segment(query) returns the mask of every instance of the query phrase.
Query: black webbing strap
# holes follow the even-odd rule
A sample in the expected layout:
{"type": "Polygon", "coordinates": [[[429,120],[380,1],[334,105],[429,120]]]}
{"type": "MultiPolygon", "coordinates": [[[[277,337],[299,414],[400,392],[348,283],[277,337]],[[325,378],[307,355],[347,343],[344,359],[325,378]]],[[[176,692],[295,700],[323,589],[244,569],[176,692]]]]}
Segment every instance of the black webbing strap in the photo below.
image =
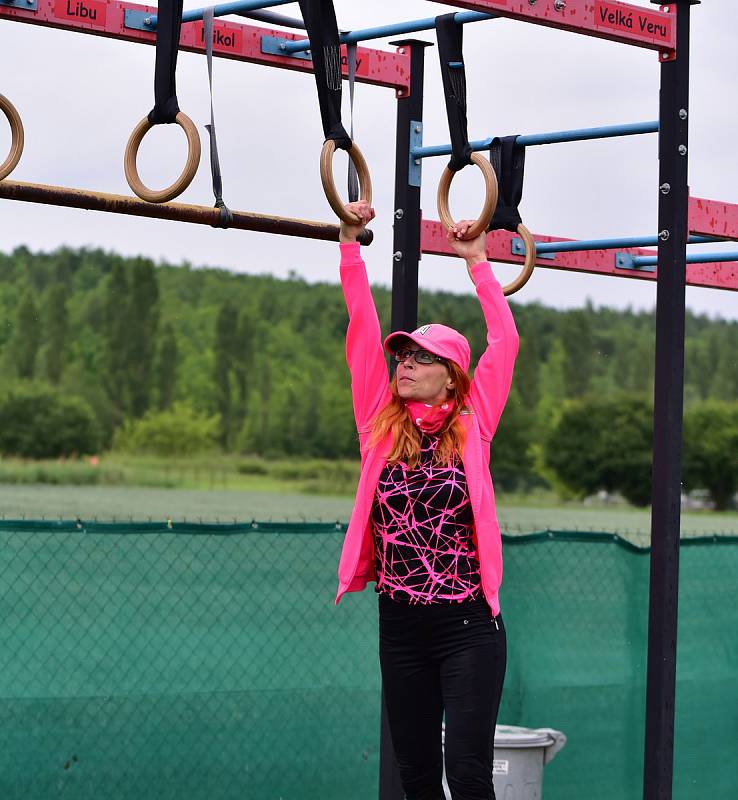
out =
{"type": "Polygon", "coordinates": [[[525,155],[525,147],[516,144],[517,135],[493,139],[490,149],[490,161],[495,171],[498,182],[498,199],[497,206],[488,230],[504,229],[515,232],[522,221],[519,212],[518,207],[522,197],[524,177],[525,155]]]}
{"type": "MultiPolygon", "coordinates": [[[[347,45],[348,76],[350,100],[350,137],[352,142],[354,135],[353,117],[354,107],[354,90],[357,61],[357,43],[352,43],[347,45]]],[[[359,198],[359,184],[357,171],[353,161],[349,157],[347,178],[348,186],[348,196],[349,202],[356,202],[359,198]]]]}
{"type": "Polygon", "coordinates": [[[465,67],[463,59],[463,25],[454,22],[455,12],[436,17],[435,22],[437,34],[438,48],[452,150],[452,155],[447,167],[454,173],[471,163],[470,157],[472,151],[468,141],[465,67]]]}
{"type": "Polygon", "coordinates": [[[148,116],[149,121],[152,125],[174,123],[179,109],[176,94],[176,67],[183,7],[183,0],[160,0],[157,13],[155,71],[154,82],[155,104],[148,116]]]}
{"type": "Polygon", "coordinates": [[[211,119],[210,124],[205,126],[209,134],[210,148],[210,159],[213,191],[215,198],[215,207],[220,209],[220,217],[218,222],[213,224],[213,227],[228,228],[233,220],[232,214],[224,202],[222,195],[222,182],[217,143],[214,116],[212,81],[212,65],[213,19],[214,15],[212,5],[203,13],[204,32],[210,93],[210,101],[211,119]]]}
{"type": "Polygon", "coordinates": [[[325,139],[334,141],[337,148],[350,150],[352,142],[341,121],[341,105],[342,91],[341,60],[339,37],[335,13],[332,0],[298,0],[310,42],[313,66],[319,101],[321,117],[325,139]]]}

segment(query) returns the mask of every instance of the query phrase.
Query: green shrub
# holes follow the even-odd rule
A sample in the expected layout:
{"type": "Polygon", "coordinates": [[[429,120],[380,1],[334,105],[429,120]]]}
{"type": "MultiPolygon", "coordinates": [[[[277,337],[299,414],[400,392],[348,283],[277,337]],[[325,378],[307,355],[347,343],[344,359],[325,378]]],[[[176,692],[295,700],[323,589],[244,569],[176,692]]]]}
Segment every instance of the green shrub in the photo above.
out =
{"type": "Polygon", "coordinates": [[[559,480],[572,491],[584,495],[593,493],[600,489],[620,493],[635,506],[649,505],[651,494],[652,407],[649,402],[637,395],[620,395],[615,397],[586,399],[568,403],[545,443],[545,460],[548,467],[554,470],[559,480]]]}
{"type": "Polygon", "coordinates": [[[217,438],[219,430],[219,416],[209,417],[194,410],[186,404],[179,403],[164,411],[150,411],[142,419],[135,421],[127,421],[114,435],[113,449],[126,452],[166,456],[187,456],[211,450],[217,446],[217,438]]]}
{"type": "Polygon", "coordinates": [[[703,488],[708,490],[717,510],[725,510],[731,508],[738,485],[738,403],[731,403],[715,401],[706,401],[695,405],[686,411],[684,419],[684,449],[683,478],[686,489],[703,488]]]}
{"type": "Polygon", "coordinates": [[[49,387],[39,384],[20,384],[9,391],[0,401],[0,453],[24,458],[41,459],[95,453],[99,446],[99,430],[89,405],[79,398],[61,395],[49,387]]]}
{"type": "Polygon", "coordinates": [[[322,470],[314,461],[294,462],[284,461],[286,462],[278,462],[272,465],[269,470],[271,475],[278,480],[291,481],[295,481],[319,478],[322,476],[322,470]]]}
{"type": "Polygon", "coordinates": [[[351,494],[355,491],[358,481],[360,466],[359,462],[342,460],[336,461],[308,462],[302,479],[300,483],[300,489],[304,492],[311,494],[334,495],[342,495],[351,494]]]}
{"type": "Polygon", "coordinates": [[[246,461],[242,462],[237,465],[237,473],[245,475],[266,475],[270,473],[267,467],[263,462],[254,460],[255,461],[246,461]]]}

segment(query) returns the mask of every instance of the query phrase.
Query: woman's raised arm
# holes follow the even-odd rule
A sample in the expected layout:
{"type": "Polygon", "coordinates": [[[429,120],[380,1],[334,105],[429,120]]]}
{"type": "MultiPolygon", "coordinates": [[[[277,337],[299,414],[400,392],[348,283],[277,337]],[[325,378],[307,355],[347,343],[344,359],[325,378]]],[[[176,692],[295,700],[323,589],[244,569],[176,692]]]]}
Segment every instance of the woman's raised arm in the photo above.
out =
{"type": "Polygon", "coordinates": [[[449,231],[449,241],[458,255],[466,260],[468,271],[475,285],[485,319],[487,330],[487,346],[476,367],[469,395],[470,402],[477,416],[481,436],[488,441],[492,440],[507,400],[511,385],[515,361],[519,345],[519,338],[509,305],[486,257],[485,243],[486,235],[482,234],[476,240],[467,242],[459,241],[458,236],[463,235],[465,223],[459,223],[456,230],[449,231]]]}
{"type": "Polygon", "coordinates": [[[350,226],[342,222],[340,241],[341,260],[340,267],[340,278],[349,317],[346,339],[346,355],[351,377],[352,398],[356,424],[359,434],[367,433],[373,418],[390,398],[389,379],[382,343],[381,329],[359,244],[356,239],[366,223],[374,217],[374,211],[365,203],[347,204],[347,209],[359,215],[363,221],[362,225],[350,226]]]}

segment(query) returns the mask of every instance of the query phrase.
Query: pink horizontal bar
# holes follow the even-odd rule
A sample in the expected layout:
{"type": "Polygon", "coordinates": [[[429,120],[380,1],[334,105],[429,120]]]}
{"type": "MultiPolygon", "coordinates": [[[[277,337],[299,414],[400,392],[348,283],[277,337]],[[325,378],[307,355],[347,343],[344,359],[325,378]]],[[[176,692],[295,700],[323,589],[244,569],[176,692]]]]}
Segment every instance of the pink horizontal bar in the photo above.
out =
{"type": "Polygon", "coordinates": [[[722,238],[738,240],[738,204],[733,204],[701,198],[689,197],[689,230],[691,234],[710,236],[714,235],[722,238]]]}
{"type": "MultiPolygon", "coordinates": [[[[552,254],[553,258],[539,258],[536,262],[537,267],[653,281],[658,273],[627,269],[618,269],[615,265],[615,250],[593,250],[577,252],[552,254]]],[[[738,291],[738,265],[735,261],[709,264],[687,264],[687,285],[738,291]]],[[[508,231],[493,231],[487,235],[487,254],[490,261],[522,265],[525,259],[521,256],[513,255],[511,251],[512,239],[520,237],[508,231]]],[[[455,255],[447,241],[445,230],[440,222],[423,219],[421,231],[421,252],[438,255],[455,255]]],[[[657,251],[640,248],[624,248],[617,251],[640,256],[655,256],[657,251]]],[[[535,234],[534,238],[538,242],[573,241],[565,238],[535,234]]]]}
{"type": "MultiPolygon", "coordinates": [[[[155,33],[124,27],[125,10],[156,14],[156,7],[109,0],[38,0],[38,10],[34,11],[18,7],[0,6],[0,19],[4,19],[148,44],[155,44],[155,33]]],[[[289,32],[216,19],[214,23],[214,54],[221,57],[312,73],[312,61],[302,58],[261,53],[262,36],[275,36],[285,39],[304,39],[304,32],[289,32]]],[[[397,52],[361,48],[357,50],[357,81],[393,88],[406,97],[410,87],[410,55],[401,48],[397,52]]],[[[205,53],[202,21],[183,25],[180,40],[182,50],[205,53]]],[[[343,72],[347,76],[347,67],[344,63],[343,72]]]]}
{"type": "Polygon", "coordinates": [[[666,3],[658,8],[651,9],[613,0],[566,0],[561,11],[556,10],[553,0],[541,0],[532,4],[527,0],[434,0],[445,4],[481,12],[494,13],[499,15],[559,29],[660,51],[662,62],[675,58],[676,38],[676,3],[666,3]]]}

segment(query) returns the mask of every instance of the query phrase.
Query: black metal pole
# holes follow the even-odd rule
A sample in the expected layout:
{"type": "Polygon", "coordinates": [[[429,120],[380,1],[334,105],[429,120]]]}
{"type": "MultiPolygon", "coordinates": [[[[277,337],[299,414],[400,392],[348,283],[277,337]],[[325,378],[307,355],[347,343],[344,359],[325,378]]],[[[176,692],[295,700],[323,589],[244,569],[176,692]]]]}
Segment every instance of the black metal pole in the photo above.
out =
{"type": "Polygon", "coordinates": [[[686,245],[688,234],[688,154],[689,36],[690,6],[695,0],[677,0],[677,56],[675,61],[662,63],[660,97],[658,250],[652,499],[648,651],[643,800],[670,800],[672,792],[680,522],[686,266],[686,245]]]}
{"type": "Polygon", "coordinates": [[[414,330],[417,326],[418,276],[421,241],[420,179],[413,182],[418,185],[410,185],[410,140],[412,123],[423,124],[424,50],[430,43],[416,40],[403,40],[391,43],[411,50],[411,74],[409,95],[398,96],[397,111],[393,253],[392,304],[391,330],[414,330]]]}
{"type": "MultiPolygon", "coordinates": [[[[398,95],[397,111],[393,254],[391,330],[413,330],[417,327],[418,271],[420,256],[421,217],[420,200],[420,180],[410,183],[410,147],[411,123],[423,124],[424,49],[429,43],[417,40],[402,40],[391,43],[401,48],[409,48],[411,61],[410,94],[398,95]]],[[[405,800],[393,747],[382,693],[381,711],[379,800],[405,800]]]]}

